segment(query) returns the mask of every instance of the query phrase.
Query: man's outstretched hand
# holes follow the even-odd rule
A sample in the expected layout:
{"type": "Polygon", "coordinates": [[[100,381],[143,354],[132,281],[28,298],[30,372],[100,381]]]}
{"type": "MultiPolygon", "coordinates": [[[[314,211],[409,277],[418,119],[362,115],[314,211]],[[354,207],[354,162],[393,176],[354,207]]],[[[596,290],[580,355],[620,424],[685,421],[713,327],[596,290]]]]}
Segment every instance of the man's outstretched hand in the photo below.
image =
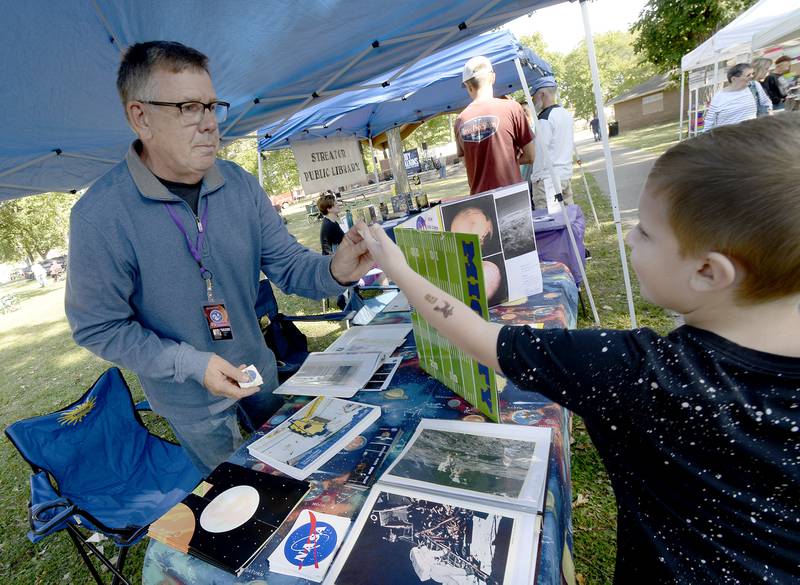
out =
{"type": "Polygon", "coordinates": [[[240,399],[254,394],[260,390],[260,386],[244,388],[239,387],[238,382],[248,382],[248,377],[242,371],[244,366],[237,368],[221,357],[215,354],[210,359],[204,375],[204,379],[203,383],[206,389],[213,395],[236,399],[240,399]]]}
{"type": "Polygon", "coordinates": [[[361,221],[349,230],[340,244],[337,248],[331,263],[331,273],[335,280],[341,284],[357,281],[373,267],[375,261],[362,237],[357,229],[359,225],[366,225],[361,221]]]}
{"type": "Polygon", "coordinates": [[[359,233],[369,249],[371,255],[389,277],[394,278],[400,270],[407,266],[405,258],[401,250],[388,236],[380,225],[374,224],[369,227],[362,223],[358,227],[359,233]]]}

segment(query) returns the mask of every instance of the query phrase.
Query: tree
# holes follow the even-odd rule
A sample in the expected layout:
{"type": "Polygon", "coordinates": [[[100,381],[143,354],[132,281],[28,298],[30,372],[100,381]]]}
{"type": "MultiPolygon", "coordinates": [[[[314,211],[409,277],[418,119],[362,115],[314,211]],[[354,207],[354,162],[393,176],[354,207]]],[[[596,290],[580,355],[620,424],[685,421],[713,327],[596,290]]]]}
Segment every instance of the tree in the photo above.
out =
{"type": "Polygon", "coordinates": [[[535,54],[545,60],[551,67],[557,79],[564,72],[564,55],[558,52],[549,50],[540,32],[534,32],[533,34],[524,36],[520,38],[520,43],[526,47],[531,49],[535,54]]]}
{"type": "Polygon", "coordinates": [[[631,32],[637,35],[633,46],[637,54],[663,72],[678,68],[682,57],[707,39],[721,27],[728,23],[744,10],[754,4],[756,0],[649,0],[643,9],[638,19],[631,27],[631,32]]]}
{"type": "Polygon", "coordinates": [[[0,202],[0,261],[15,262],[24,260],[31,264],[41,258],[45,258],[51,249],[64,247],[67,241],[69,213],[78,196],[65,193],[43,193],[45,194],[0,202]]]}
{"type": "Polygon", "coordinates": [[[448,117],[455,119],[455,114],[442,114],[430,119],[418,127],[407,137],[403,141],[403,148],[407,150],[415,148],[422,150],[422,145],[423,141],[429,147],[446,144],[453,140],[450,123],[448,117]]]}
{"type": "MultiPolygon", "coordinates": [[[[640,62],[633,50],[634,36],[627,32],[614,31],[595,36],[594,41],[601,85],[603,93],[602,98],[604,103],[652,77],[657,72],[651,64],[640,62]]],[[[564,103],[572,109],[577,118],[590,119],[596,110],[586,44],[583,40],[578,46],[565,56],[559,66],[561,70],[557,77],[561,97],[564,103]]]]}
{"type": "MultiPolygon", "coordinates": [[[[266,151],[260,154],[263,158],[263,182],[262,186],[268,194],[276,194],[286,192],[300,185],[300,181],[294,156],[290,148],[273,151],[266,151]]],[[[237,163],[245,170],[258,177],[258,163],[255,138],[244,138],[227,145],[219,151],[218,157],[237,163]]]]}

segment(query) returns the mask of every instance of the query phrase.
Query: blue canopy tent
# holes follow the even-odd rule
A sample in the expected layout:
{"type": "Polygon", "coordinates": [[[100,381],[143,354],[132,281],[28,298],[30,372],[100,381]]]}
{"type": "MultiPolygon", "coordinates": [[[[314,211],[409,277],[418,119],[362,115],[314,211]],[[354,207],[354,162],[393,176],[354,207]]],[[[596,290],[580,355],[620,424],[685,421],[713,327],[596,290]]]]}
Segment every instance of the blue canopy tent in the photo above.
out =
{"type": "Polygon", "coordinates": [[[459,110],[469,103],[470,99],[462,84],[461,76],[464,63],[473,56],[482,55],[490,59],[496,74],[495,86],[499,92],[509,93],[522,88],[515,61],[520,60],[528,84],[545,75],[553,75],[550,66],[530,50],[523,47],[509,31],[499,30],[468,39],[422,59],[386,87],[379,86],[379,80],[394,76],[394,70],[370,81],[379,87],[346,92],[298,112],[283,124],[272,124],[259,129],[259,150],[271,150],[288,147],[292,142],[335,135],[353,135],[362,140],[376,136],[388,129],[412,122],[423,121],[440,113],[459,110]]]}
{"type": "MultiPolygon", "coordinates": [[[[211,59],[211,72],[218,96],[232,104],[229,120],[221,130],[224,139],[242,136],[268,123],[285,120],[315,101],[360,88],[386,71],[395,72],[381,84],[390,84],[425,57],[533,11],[566,0],[462,0],[458,2],[399,0],[387,3],[370,0],[306,0],[302,2],[231,0],[213,3],[202,0],[140,0],[131,3],[125,0],[31,0],[23,3],[1,0],[5,26],[0,43],[0,65],[2,109],[0,116],[3,139],[0,143],[0,201],[48,191],[74,191],[87,186],[121,159],[134,136],[126,124],[113,84],[121,52],[135,42],[163,39],[179,41],[205,52],[211,59]]],[[[618,208],[617,196],[586,0],[579,0],[584,22],[596,104],[600,118],[606,164],[632,323],[636,325],[618,208]]]]}
{"type": "MultiPolygon", "coordinates": [[[[233,104],[227,121],[222,130],[223,137],[241,136],[267,123],[286,117],[311,103],[357,87],[389,70],[395,76],[433,52],[475,36],[537,8],[555,4],[560,0],[472,0],[421,3],[411,0],[377,3],[370,0],[308,0],[303,2],[230,0],[221,4],[197,0],[160,1],[88,0],[10,2],[2,1],[5,21],[0,74],[5,81],[0,92],[4,106],[0,117],[3,139],[0,148],[0,200],[48,191],[69,191],[85,187],[122,158],[133,136],[126,123],[115,90],[115,76],[122,50],[135,42],[160,39],[176,40],[197,48],[210,56],[212,74],[219,97],[233,104]]],[[[391,85],[395,77],[383,79],[391,85]]]]}

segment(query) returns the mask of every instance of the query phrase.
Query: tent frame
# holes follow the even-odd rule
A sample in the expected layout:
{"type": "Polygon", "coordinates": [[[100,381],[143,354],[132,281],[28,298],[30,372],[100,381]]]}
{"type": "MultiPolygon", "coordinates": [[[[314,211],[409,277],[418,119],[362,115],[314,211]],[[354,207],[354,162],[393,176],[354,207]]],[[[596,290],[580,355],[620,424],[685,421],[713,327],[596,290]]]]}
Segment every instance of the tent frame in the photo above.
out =
{"type": "Polygon", "coordinates": [[[617,234],[619,253],[622,268],[629,313],[632,328],[636,328],[637,324],[627,258],[622,228],[618,197],[611,150],[609,142],[607,122],[605,114],[595,48],[591,30],[590,19],[588,11],[587,0],[580,0],[586,42],[593,85],[593,90],[599,121],[607,174],[614,221],[617,234]]]}
{"type": "MultiPolygon", "coordinates": [[[[573,253],[576,258],[583,284],[586,290],[592,312],[593,318],[596,326],[601,326],[588,278],[583,265],[584,259],[579,250],[561,191],[561,181],[555,170],[546,148],[537,149],[536,156],[541,157],[556,191],[556,198],[559,203],[563,219],[568,235],[573,253]]],[[[540,136],[539,129],[538,113],[535,108],[519,58],[516,58],[515,63],[522,86],[526,101],[533,115],[532,120],[534,128],[535,136],[540,136]]]]}

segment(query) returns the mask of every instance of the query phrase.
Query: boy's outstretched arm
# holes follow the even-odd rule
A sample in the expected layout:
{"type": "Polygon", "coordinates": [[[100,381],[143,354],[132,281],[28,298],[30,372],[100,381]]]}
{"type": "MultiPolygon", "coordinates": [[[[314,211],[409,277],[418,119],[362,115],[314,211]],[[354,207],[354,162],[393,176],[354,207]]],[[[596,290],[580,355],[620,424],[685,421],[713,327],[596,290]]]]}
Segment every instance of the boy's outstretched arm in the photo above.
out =
{"type": "Polygon", "coordinates": [[[481,363],[500,371],[497,355],[497,340],[501,325],[485,321],[463,303],[437,287],[415,272],[407,263],[400,248],[388,237],[380,225],[375,224],[368,226],[360,221],[356,228],[366,242],[371,255],[405,294],[409,302],[424,319],[444,336],[470,356],[481,363]]]}

